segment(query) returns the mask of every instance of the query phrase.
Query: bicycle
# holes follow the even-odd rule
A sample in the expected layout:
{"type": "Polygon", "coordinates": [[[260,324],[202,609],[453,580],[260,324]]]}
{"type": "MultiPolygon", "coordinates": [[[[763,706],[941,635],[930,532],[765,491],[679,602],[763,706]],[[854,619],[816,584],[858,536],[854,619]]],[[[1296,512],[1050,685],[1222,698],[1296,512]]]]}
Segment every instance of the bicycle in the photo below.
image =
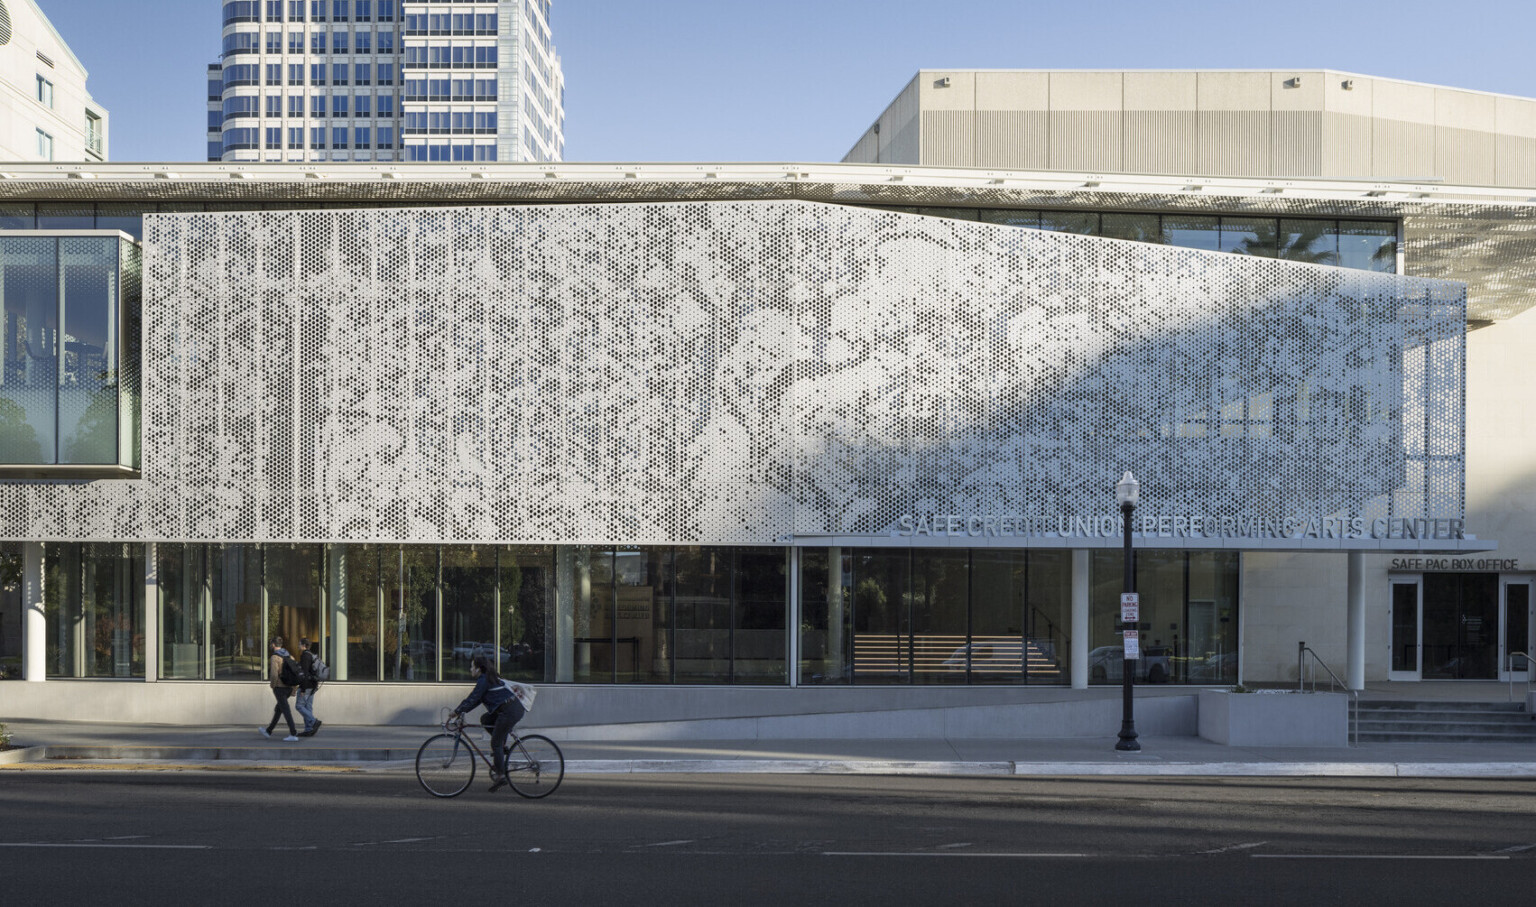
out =
{"type": "MultiPolygon", "coordinates": [[[[495,767],[488,752],[482,751],[471,736],[465,733],[465,720],[463,715],[451,715],[442,722],[443,732],[427,739],[418,750],[415,764],[418,781],[427,792],[438,798],[452,798],[466,791],[474,780],[477,758],[494,775],[495,767]]],[[[508,784],[518,795],[531,799],[543,798],[554,792],[563,780],[565,764],[562,752],[554,742],[541,735],[518,735],[514,728],[506,744],[506,776],[508,784]]]]}

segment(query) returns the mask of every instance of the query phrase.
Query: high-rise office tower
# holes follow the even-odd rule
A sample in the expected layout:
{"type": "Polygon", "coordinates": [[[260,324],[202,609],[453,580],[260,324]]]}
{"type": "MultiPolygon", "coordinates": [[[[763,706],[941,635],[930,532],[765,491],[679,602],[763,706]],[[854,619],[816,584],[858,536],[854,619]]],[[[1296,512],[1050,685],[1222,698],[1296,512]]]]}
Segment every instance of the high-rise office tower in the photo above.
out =
{"type": "Polygon", "coordinates": [[[549,27],[551,0],[497,0],[491,3],[450,0],[226,0],[222,3],[223,41],[220,62],[208,66],[208,160],[223,161],[403,161],[414,162],[553,161],[563,158],[563,76],[549,27]]]}
{"type": "Polygon", "coordinates": [[[107,111],[93,100],[86,87],[87,72],[33,0],[0,0],[0,161],[104,161],[107,155],[107,111]]]}

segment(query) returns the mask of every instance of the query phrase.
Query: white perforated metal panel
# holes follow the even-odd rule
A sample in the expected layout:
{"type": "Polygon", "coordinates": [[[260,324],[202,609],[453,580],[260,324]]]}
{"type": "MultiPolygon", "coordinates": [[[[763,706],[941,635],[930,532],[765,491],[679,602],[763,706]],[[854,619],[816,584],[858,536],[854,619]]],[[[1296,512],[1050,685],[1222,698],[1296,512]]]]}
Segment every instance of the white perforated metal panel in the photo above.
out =
{"type": "Polygon", "coordinates": [[[881,533],[909,513],[1107,515],[1118,474],[1134,469],[1159,512],[1262,519],[1300,516],[1462,517],[1464,293],[1458,284],[804,202],[752,201],[148,216],[146,221],[143,481],[0,486],[0,537],[264,541],[768,543],[793,535],[881,533]]]}

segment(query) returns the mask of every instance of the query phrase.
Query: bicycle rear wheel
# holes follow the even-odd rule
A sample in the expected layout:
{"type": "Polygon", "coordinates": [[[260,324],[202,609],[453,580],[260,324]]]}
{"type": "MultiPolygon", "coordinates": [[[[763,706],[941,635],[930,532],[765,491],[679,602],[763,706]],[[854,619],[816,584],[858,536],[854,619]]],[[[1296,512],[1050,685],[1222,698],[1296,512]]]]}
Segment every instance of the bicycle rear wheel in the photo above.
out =
{"type": "Polygon", "coordinates": [[[507,777],[510,785],[517,794],[526,798],[535,799],[547,796],[557,789],[563,778],[565,767],[563,756],[558,746],[552,740],[540,735],[527,735],[510,742],[506,758],[507,777]]]}
{"type": "Polygon", "coordinates": [[[443,733],[433,736],[422,744],[416,758],[416,773],[421,786],[434,797],[449,798],[457,796],[469,787],[474,777],[476,760],[473,749],[456,734],[443,733]]]}

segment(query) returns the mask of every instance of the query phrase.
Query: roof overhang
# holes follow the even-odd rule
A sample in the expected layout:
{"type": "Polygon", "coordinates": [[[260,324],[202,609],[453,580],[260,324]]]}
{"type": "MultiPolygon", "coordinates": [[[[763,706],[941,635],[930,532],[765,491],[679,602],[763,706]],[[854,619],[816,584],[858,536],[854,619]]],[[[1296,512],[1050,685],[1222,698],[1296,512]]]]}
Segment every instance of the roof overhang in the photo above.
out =
{"type": "Polygon", "coordinates": [[[792,199],[848,204],[908,206],[1093,208],[1110,210],[1392,219],[1403,222],[1406,274],[1467,283],[1469,323],[1500,322],[1536,305],[1536,190],[1452,185],[1431,181],[1253,178],[1115,174],[814,163],[504,163],[463,165],[364,163],[123,163],[26,164],[0,163],[0,201],[207,203],[223,208],[326,205],[354,202],[405,207],[449,202],[535,204],[792,199]]]}

